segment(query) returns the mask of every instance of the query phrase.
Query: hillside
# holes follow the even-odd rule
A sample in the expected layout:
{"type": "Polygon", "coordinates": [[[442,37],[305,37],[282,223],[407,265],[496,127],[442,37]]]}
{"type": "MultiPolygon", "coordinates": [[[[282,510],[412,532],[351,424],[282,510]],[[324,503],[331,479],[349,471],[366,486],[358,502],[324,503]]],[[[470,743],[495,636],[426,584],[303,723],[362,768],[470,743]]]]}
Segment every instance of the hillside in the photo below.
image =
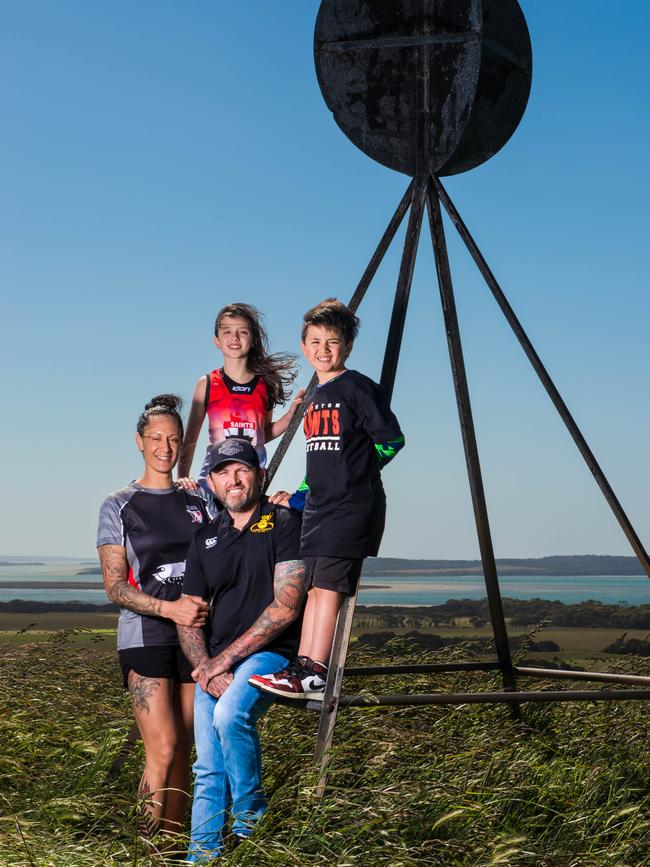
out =
{"type": "MultiPolygon", "coordinates": [[[[647,769],[650,764],[650,727],[645,703],[524,705],[518,721],[502,706],[341,711],[326,799],[315,803],[310,763],[317,718],[301,711],[275,706],[260,724],[266,783],[272,801],[266,819],[250,843],[228,851],[219,864],[250,867],[322,865],[474,867],[493,864],[527,867],[573,867],[579,865],[640,865],[650,863],[650,791],[647,769]]],[[[62,632],[48,641],[16,648],[9,640],[0,645],[0,804],[7,821],[0,823],[0,864],[70,866],[166,863],[149,857],[136,835],[133,805],[141,758],[139,746],[112,782],[106,777],[130,727],[130,713],[114,658],[97,639],[73,647],[62,632]]],[[[443,691],[499,687],[498,678],[455,674],[344,682],[346,691],[443,691]]],[[[467,660],[466,648],[448,648],[444,654],[413,652],[402,642],[377,652],[355,646],[350,662],[467,660]]],[[[650,674],[650,661],[633,660],[629,669],[650,674]]],[[[625,659],[616,670],[627,671],[625,659]]]]}

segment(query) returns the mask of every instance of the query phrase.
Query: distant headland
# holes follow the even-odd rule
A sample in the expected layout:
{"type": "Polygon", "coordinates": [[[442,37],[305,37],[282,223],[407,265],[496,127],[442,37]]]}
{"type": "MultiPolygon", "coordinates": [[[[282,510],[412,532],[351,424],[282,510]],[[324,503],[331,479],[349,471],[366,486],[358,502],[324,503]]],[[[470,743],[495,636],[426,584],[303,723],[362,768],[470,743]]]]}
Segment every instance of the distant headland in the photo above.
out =
{"type": "MultiPolygon", "coordinates": [[[[599,576],[608,575],[626,576],[643,575],[643,570],[637,558],[632,556],[601,555],[588,554],[584,555],[555,555],[538,558],[500,558],[495,561],[500,574],[599,576]]],[[[396,576],[421,575],[449,576],[483,574],[481,560],[459,559],[421,559],[380,557],[367,559],[364,563],[362,574],[368,576],[396,576]]],[[[71,564],[70,573],[80,576],[101,576],[100,566],[87,558],[70,558],[71,564]]],[[[52,558],[46,558],[46,562],[29,560],[16,557],[0,561],[0,566],[47,566],[52,558]]],[[[56,561],[63,562],[65,558],[57,557],[56,561]]]]}
{"type": "MultiPolygon", "coordinates": [[[[641,565],[636,557],[605,555],[556,555],[539,558],[511,558],[497,559],[497,568],[501,574],[556,575],[644,575],[641,565]]],[[[369,559],[364,562],[362,574],[369,576],[387,575],[391,576],[423,574],[450,576],[461,574],[482,574],[482,565],[480,560],[438,560],[378,557],[369,559]]],[[[100,575],[101,571],[98,563],[96,566],[82,569],[76,572],[77,575],[100,575]]]]}
{"type": "MultiPolygon", "coordinates": [[[[632,556],[590,555],[556,555],[539,558],[505,558],[496,560],[498,571],[503,574],[558,575],[618,575],[644,575],[643,569],[637,558],[632,556]]],[[[434,560],[379,557],[365,560],[362,574],[378,576],[384,574],[389,575],[428,574],[435,575],[482,574],[482,565],[480,560],[434,560]]]]}
{"type": "MultiPolygon", "coordinates": [[[[499,575],[644,575],[643,569],[636,557],[626,557],[603,554],[575,554],[569,555],[558,554],[546,557],[503,557],[496,560],[499,575]]],[[[483,567],[480,560],[435,560],[413,559],[406,557],[372,557],[363,563],[363,575],[380,577],[385,576],[433,575],[438,576],[483,575],[483,567]]],[[[100,564],[86,558],[70,558],[68,575],[89,576],[101,576],[100,564]]],[[[16,557],[0,560],[0,566],[47,566],[56,559],[59,568],[65,561],[64,557],[48,558],[43,562],[16,557]]],[[[0,584],[5,587],[16,585],[8,583],[0,571],[0,584]]],[[[54,589],[59,586],[57,582],[49,580],[47,586],[54,589]]],[[[29,586],[28,582],[20,581],[21,587],[29,586]]],[[[61,581],[67,580],[62,574],[61,581]]]]}

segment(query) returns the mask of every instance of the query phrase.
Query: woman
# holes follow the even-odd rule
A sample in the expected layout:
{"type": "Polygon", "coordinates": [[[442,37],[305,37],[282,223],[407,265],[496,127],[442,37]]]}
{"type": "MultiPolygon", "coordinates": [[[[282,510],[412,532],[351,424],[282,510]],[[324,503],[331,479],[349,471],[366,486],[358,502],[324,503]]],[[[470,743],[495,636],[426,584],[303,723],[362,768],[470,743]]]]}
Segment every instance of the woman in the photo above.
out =
{"type": "Polygon", "coordinates": [[[201,600],[181,596],[186,552],[195,530],[210,520],[203,491],[188,491],[174,485],[172,475],[183,440],[183,426],[179,411],[183,402],[174,395],[158,395],[147,404],[137,423],[136,443],[144,458],[143,476],[105,499],[100,512],[97,544],[106,593],[120,607],[117,648],[125,686],[131,693],[133,711],[145,748],[145,766],[138,793],[142,803],[142,831],[151,838],[159,831],[181,831],[189,794],[190,751],[192,746],[194,685],[190,665],[179,649],[175,624],[194,628],[205,624],[208,606],[201,600]]]}

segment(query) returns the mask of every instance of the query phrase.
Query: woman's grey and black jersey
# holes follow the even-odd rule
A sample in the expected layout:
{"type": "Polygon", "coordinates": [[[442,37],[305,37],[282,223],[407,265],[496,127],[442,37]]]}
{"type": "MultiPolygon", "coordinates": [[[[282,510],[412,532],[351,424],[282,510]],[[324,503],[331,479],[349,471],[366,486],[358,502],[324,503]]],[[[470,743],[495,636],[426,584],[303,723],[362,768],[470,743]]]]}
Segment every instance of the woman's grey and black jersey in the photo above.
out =
{"type": "MultiPolygon", "coordinates": [[[[174,601],[180,598],[188,547],[196,531],[210,521],[210,510],[204,491],[190,492],[176,486],[165,489],[149,489],[134,482],[109,495],[100,508],[97,546],[108,544],[124,545],[126,552],[129,584],[153,597],[167,601],[174,601]]],[[[175,623],[168,619],[136,613],[122,608],[119,615],[117,645],[117,650],[156,645],[178,645],[175,623]]]]}

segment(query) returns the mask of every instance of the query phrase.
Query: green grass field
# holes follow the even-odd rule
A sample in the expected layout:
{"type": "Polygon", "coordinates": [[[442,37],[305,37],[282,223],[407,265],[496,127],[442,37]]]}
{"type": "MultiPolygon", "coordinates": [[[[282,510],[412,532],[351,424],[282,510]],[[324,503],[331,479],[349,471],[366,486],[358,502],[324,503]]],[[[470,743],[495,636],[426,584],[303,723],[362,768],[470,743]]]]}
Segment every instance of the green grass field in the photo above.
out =
{"type": "MultiPolygon", "coordinates": [[[[650,743],[647,705],[642,702],[594,703],[523,706],[518,721],[502,706],[466,706],[446,708],[348,710],[340,713],[326,798],[314,801],[311,759],[317,718],[312,714],[275,705],[261,723],[266,786],[271,799],[268,814],[251,841],[225,853],[221,865],[395,865],[539,865],[543,867],[576,867],[580,865],[650,865],[650,743]]],[[[138,744],[113,782],[107,782],[108,772],[131,726],[130,708],[120,682],[111,640],[100,634],[88,634],[82,643],[61,632],[31,637],[31,643],[17,644],[5,632],[0,645],[0,865],[125,865],[166,863],[162,857],[151,855],[136,834],[135,794],[142,756],[138,744]]],[[[345,692],[462,691],[500,686],[498,677],[461,675],[346,681],[345,692]]],[[[353,646],[350,662],[438,661],[468,657],[465,647],[447,648],[442,654],[416,653],[396,641],[379,652],[353,646]]],[[[650,660],[616,659],[616,669],[650,674],[650,660]]]]}
{"type": "MultiPolygon", "coordinates": [[[[70,642],[88,643],[92,633],[103,634],[108,642],[113,644],[117,618],[116,614],[102,613],[49,612],[37,614],[0,613],[0,645],[10,641],[14,644],[25,644],[44,637],[53,632],[68,630],[70,642]]],[[[590,660],[608,658],[602,651],[625,632],[628,638],[646,639],[648,635],[648,630],[633,629],[625,630],[619,628],[559,627],[550,626],[538,629],[535,634],[536,641],[552,640],[561,648],[554,656],[563,661],[588,664],[590,660]]],[[[485,640],[488,648],[492,634],[491,627],[451,626],[433,626],[425,631],[445,637],[459,637],[469,640],[479,638],[485,640]]],[[[398,636],[409,632],[409,627],[355,626],[355,633],[366,633],[381,632],[388,628],[398,636]]],[[[509,628],[510,635],[514,637],[526,634],[527,628],[509,628]]]]}

